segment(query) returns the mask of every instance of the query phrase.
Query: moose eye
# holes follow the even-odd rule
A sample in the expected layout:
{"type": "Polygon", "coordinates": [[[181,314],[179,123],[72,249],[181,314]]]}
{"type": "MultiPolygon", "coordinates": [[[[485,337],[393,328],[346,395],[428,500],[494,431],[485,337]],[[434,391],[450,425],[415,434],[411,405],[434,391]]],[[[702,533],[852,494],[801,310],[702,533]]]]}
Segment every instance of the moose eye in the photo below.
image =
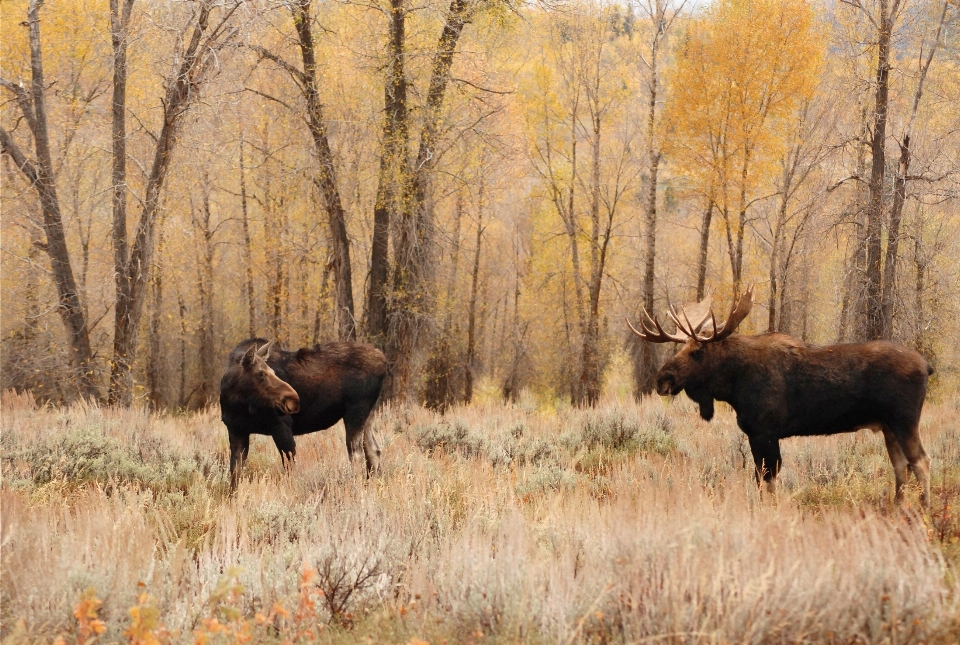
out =
{"type": "Polygon", "coordinates": [[[704,355],[703,347],[699,345],[696,349],[692,350],[690,354],[693,359],[697,361],[701,361],[703,359],[704,355]]]}
{"type": "Polygon", "coordinates": [[[261,381],[267,380],[266,379],[266,373],[263,371],[257,373],[257,379],[261,381]]]}

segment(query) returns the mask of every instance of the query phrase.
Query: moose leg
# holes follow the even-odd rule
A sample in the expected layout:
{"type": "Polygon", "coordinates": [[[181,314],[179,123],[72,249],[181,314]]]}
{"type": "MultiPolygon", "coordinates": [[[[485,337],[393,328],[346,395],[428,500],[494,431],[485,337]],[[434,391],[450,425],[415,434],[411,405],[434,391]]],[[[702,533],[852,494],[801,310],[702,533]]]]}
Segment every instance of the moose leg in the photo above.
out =
{"type": "Polygon", "coordinates": [[[748,437],[756,468],[755,475],[759,487],[761,480],[765,483],[766,491],[772,495],[776,495],[776,479],[782,464],[779,442],[776,438],[748,437]]]}
{"type": "Polygon", "coordinates": [[[907,481],[908,467],[909,462],[903,451],[899,442],[891,430],[885,428],[883,431],[885,441],[889,456],[894,469],[895,479],[895,504],[901,504],[903,496],[903,487],[907,481]]]}
{"type": "Polygon", "coordinates": [[[368,477],[379,474],[381,449],[373,431],[369,416],[363,423],[364,451],[366,460],[367,472],[368,477]]]}
{"type": "Polygon", "coordinates": [[[230,454],[230,474],[231,490],[236,490],[239,483],[241,472],[249,450],[249,435],[239,435],[229,432],[230,454]]]}
{"type": "Polygon", "coordinates": [[[272,435],[276,446],[281,455],[281,461],[285,471],[289,471],[295,461],[296,447],[294,436],[291,427],[284,423],[279,428],[275,429],[272,435]]]}
{"type": "Polygon", "coordinates": [[[362,432],[363,428],[362,424],[358,423],[354,420],[348,420],[345,416],[344,420],[348,458],[352,464],[362,448],[363,436],[362,432]]]}
{"type": "Polygon", "coordinates": [[[909,468],[913,473],[921,487],[921,496],[920,501],[923,506],[928,506],[930,501],[930,468],[931,460],[925,451],[920,438],[918,423],[914,423],[907,435],[900,437],[900,444],[909,463],[909,468]]]}
{"type": "Polygon", "coordinates": [[[363,409],[358,412],[346,414],[344,418],[348,456],[352,463],[362,448],[365,456],[367,477],[378,474],[379,469],[381,450],[373,432],[372,427],[369,421],[370,409],[363,409]]]}

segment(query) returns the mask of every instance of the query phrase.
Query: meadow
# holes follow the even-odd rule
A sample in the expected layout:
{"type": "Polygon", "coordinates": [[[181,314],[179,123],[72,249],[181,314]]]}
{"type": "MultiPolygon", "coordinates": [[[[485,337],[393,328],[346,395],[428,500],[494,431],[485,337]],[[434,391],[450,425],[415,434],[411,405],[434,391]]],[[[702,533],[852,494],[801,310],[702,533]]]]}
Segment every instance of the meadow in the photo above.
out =
{"type": "Polygon", "coordinates": [[[79,403],[67,408],[38,406],[29,396],[7,393],[2,398],[2,633],[3,643],[93,642],[174,643],[314,642],[485,643],[953,643],[960,641],[960,398],[928,405],[921,424],[925,444],[933,459],[933,505],[924,511],[912,487],[902,509],[892,505],[893,474],[880,436],[868,431],[837,437],[786,440],[779,496],[761,499],[755,486],[749,450],[728,407],[706,424],[687,399],[610,400],[591,410],[538,404],[476,404],[439,414],[417,407],[383,407],[373,420],[384,454],[381,477],[369,480],[347,461],[342,426],[300,438],[294,472],[284,473],[271,439],[254,436],[245,478],[233,496],[227,481],[227,436],[216,409],[178,416],[79,403]]]}

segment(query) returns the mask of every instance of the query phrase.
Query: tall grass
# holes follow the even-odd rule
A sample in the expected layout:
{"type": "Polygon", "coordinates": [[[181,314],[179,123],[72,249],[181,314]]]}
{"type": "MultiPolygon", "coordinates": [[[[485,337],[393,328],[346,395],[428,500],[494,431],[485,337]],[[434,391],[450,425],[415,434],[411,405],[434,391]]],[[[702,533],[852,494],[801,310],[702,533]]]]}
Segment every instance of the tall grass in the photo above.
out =
{"type": "Polygon", "coordinates": [[[153,609],[173,642],[191,642],[201,634],[227,642],[271,640],[483,642],[852,643],[953,643],[960,639],[960,525],[954,509],[960,490],[960,410],[954,402],[929,407],[922,430],[934,463],[934,508],[923,514],[911,490],[905,510],[891,507],[893,475],[880,437],[868,432],[838,437],[786,440],[781,494],[775,502],[758,498],[747,447],[729,410],[720,410],[713,424],[702,422],[689,402],[611,403],[594,410],[548,410],[482,404],[438,415],[416,408],[385,408],[374,421],[384,447],[383,474],[371,482],[347,463],[342,427],[300,438],[295,472],[284,474],[270,438],[254,436],[247,474],[236,495],[229,495],[226,474],[226,433],[215,410],[185,417],[80,405],[65,409],[38,408],[27,398],[4,394],[2,422],[1,635],[5,642],[77,641],[81,631],[73,609],[97,594],[104,642],[134,638],[153,609]]]}

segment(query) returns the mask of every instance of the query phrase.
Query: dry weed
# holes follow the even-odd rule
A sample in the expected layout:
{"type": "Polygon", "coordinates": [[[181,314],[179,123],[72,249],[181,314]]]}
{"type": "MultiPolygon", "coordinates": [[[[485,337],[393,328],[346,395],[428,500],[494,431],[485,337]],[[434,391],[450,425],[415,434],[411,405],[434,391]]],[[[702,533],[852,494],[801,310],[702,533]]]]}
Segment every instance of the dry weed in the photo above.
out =
{"type": "Polygon", "coordinates": [[[934,503],[929,513],[919,512],[914,491],[904,510],[891,507],[892,473],[880,438],[871,433],[784,441],[783,489],[777,502],[761,501],[755,489],[749,457],[729,409],[706,425],[688,402],[611,403],[592,411],[478,405],[437,415],[417,408],[384,408],[374,420],[384,447],[383,475],[370,482],[346,461],[342,428],[301,438],[294,473],[284,474],[269,438],[254,437],[248,475],[233,497],[226,486],[226,434],[215,410],[188,416],[154,416],[138,410],[108,410],[85,404],[57,410],[4,394],[2,427],[2,636],[5,642],[113,640],[139,643],[350,642],[366,637],[385,642],[523,642],[952,643],[960,639],[960,521],[955,510],[960,489],[960,410],[951,403],[930,406],[923,420],[923,436],[934,461],[934,503]]]}

